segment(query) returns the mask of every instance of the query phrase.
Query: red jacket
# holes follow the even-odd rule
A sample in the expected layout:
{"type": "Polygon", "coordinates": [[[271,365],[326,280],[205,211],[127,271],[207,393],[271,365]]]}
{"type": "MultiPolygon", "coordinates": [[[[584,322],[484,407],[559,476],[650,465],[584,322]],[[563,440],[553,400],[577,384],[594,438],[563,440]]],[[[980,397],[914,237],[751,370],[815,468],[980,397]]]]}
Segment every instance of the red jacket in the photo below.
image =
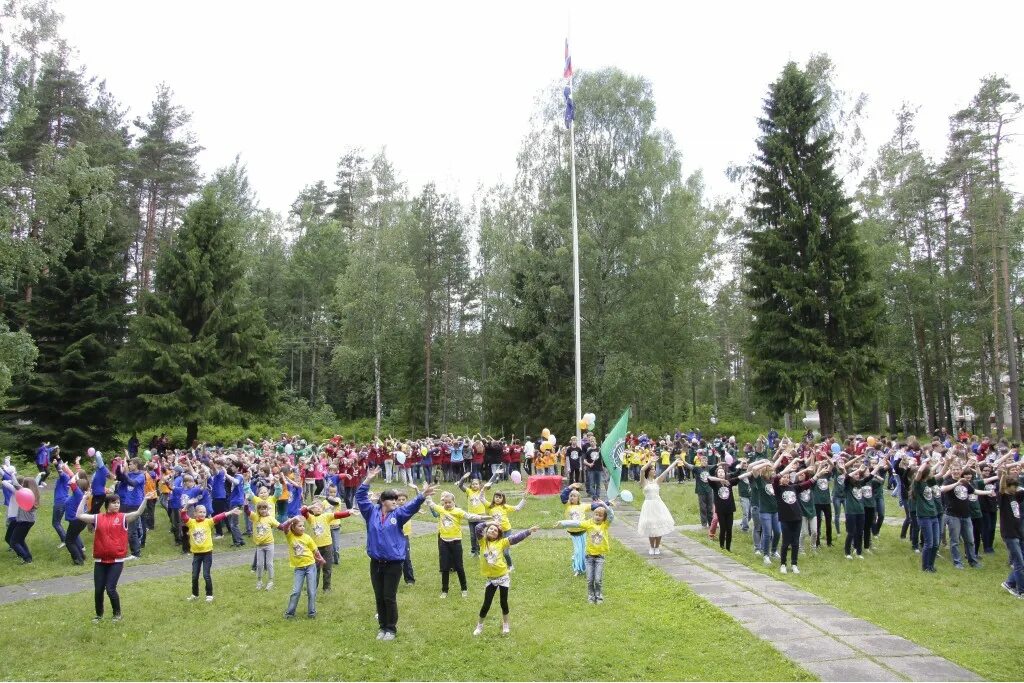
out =
{"type": "Polygon", "coordinates": [[[103,513],[95,515],[94,558],[105,564],[111,564],[117,560],[125,558],[128,554],[128,539],[127,524],[125,520],[125,513],[103,513]]]}

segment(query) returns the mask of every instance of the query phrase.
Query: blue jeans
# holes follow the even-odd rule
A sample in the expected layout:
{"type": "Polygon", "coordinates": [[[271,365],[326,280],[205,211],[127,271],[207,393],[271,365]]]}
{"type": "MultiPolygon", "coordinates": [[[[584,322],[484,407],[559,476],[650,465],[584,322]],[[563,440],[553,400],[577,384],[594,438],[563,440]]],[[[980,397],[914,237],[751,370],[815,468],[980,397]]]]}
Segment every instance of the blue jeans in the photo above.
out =
{"type": "Polygon", "coordinates": [[[771,513],[759,512],[760,525],[761,529],[761,550],[763,555],[768,555],[772,552],[776,551],[781,537],[781,525],[777,512],[771,513]]]}
{"type": "Polygon", "coordinates": [[[951,556],[954,566],[963,567],[959,546],[962,538],[969,564],[973,566],[979,564],[974,549],[973,525],[970,517],[963,518],[946,515],[944,520],[948,533],[951,556]]]}
{"type": "Polygon", "coordinates": [[[750,515],[752,526],[752,538],[753,546],[755,551],[760,549],[761,539],[762,537],[759,510],[759,506],[751,505],[750,508],[750,515]]]}
{"type": "Polygon", "coordinates": [[[600,497],[601,486],[603,470],[596,470],[592,469],[587,472],[587,488],[591,496],[598,498],[600,497]]]}
{"type": "Polygon", "coordinates": [[[55,504],[53,505],[52,516],[52,525],[59,537],[62,543],[64,543],[66,539],[66,533],[62,524],[65,510],[65,503],[55,504]]]}
{"type": "Polygon", "coordinates": [[[835,528],[837,535],[840,533],[840,510],[845,508],[845,499],[842,497],[838,497],[832,496],[833,513],[833,517],[835,528]]]}
{"type": "Polygon", "coordinates": [[[1006,582],[1009,586],[1015,589],[1019,593],[1024,593],[1024,554],[1022,552],[1020,539],[1003,537],[1003,541],[1007,547],[1011,569],[1006,582]]]}
{"type": "Polygon", "coordinates": [[[315,616],[316,612],[317,570],[316,563],[307,566],[294,569],[294,577],[292,591],[290,595],[286,616],[294,616],[303,586],[305,584],[308,597],[308,616],[315,616]]]}
{"type": "Polygon", "coordinates": [[[940,531],[939,517],[922,517],[917,519],[923,536],[922,549],[922,570],[934,570],[934,561],[938,551],[938,547],[940,531]]]}

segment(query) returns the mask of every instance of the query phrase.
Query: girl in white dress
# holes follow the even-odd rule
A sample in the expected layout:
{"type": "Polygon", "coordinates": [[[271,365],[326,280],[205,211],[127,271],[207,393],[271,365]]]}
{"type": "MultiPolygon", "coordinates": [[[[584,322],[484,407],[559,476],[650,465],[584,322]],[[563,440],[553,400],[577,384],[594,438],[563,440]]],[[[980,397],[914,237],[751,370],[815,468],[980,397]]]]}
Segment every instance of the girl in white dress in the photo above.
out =
{"type": "Polygon", "coordinates": [[[645,465],[640,474],[640,482],[645,498],[642,506],[638,524],[638,533],[648,536],[650,546],[649,555],[660,555],[660,549],[661,537],[674,530],[675,522],[670,512],[660,496],[660,482],[667,478],[679,464],[679,460],[673,462],[658,476],[654,476],[656,464],[653,460],[645,465]]]}

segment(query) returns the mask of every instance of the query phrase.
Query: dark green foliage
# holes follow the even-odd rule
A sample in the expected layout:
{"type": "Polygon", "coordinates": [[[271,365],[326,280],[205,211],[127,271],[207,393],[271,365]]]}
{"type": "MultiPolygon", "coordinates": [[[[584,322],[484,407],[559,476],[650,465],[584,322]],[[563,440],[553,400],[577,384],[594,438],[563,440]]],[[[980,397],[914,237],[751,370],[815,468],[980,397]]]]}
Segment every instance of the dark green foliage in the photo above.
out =
{"type": "Polygon", "coordinates": [[[880,366],[876,348],[876,326],[880,309],[879,299],[870,284],[870,275],[857,229],[857,218],[833,168],[833,142],[830,135],[814,133],[821,117],[821,103],[815,97],[812,81],[792,62],[770,89],[763,117],[754,174],[754,198],[748,210],[753,225],[746,231],[750,249],[746,261],[746,288],[754,320],[747,341],[755,389],[771,412],[777,414],[798,407],[804,399],[817,401],[823,433],[832,433],[835,401],[853,396],[880,366]]]}
{"type": "Polygon", "coordinates": [[[122,412],[130,426],[180,422],[188,424],[189,440],[195,438],[199,422],[238,420],[244,411],[262,411],[272,403],[281,375],[273,362],[273,347],[262,311],[251,300],[244,276],[245,266],[240,257],[238,225],[230,221],[212,186],[189,208],[173,243],[161,253],[156,268],[155,291],[144,299],[144,311],[131,324],[131,342],[124,348],[119,359],[119,379],[126,395],[122,412]]]}
{"type": "Polygon", "coordinates": [[[45,440],[62,446],[66,452],[79,452],[92,445],[105,447],[112,444],[115,432],[111,409],[114,391],[111,361],[124,342],[127,320],[127,286],[123,277],[124,255],[130,236],[126,230],[112,225],[97,239],[90,239],[85,229],[79,229],[64,259],[54,264],[35,290],[31,303],[24,304],[26,329],[35,340],[39,350],[35,371],[21,387],[14,407],[17,419],[28,423],[19,429],[23,446],[30,448],[45,440]]]}

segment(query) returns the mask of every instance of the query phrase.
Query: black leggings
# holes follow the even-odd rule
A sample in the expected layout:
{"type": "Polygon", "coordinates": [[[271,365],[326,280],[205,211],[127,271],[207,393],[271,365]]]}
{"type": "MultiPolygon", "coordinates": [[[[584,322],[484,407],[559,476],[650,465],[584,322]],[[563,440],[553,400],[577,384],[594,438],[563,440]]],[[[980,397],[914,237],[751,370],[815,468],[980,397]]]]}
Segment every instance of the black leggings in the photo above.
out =
{"type": "Polygon", "coordinates": [[[504,586],[498,586],[489,583],[485,589],[484,601],[479,614],[480,621],[485,618],[491,606],[495,592],[500,589],[500,595],[499,599],[502,612],[503,615],[507,616],[509,612],[508,599],[509,588],[504,586]]]}
{"type": "Polygon", "coordinates": [[[94,566],[95,612],[97,617],[102,617],[104,613],[104,591],[109,597],[114,617],[118,617],[122,614],[119,595],[117,591],[117,585],[123,569],[123,563],[117,562],[109,563],[95,562],[94,566]]]}
{"type": "Polygon", "coordinates": [[[448,593],[450,572],[455,571],[459,580],[461,591],[467,591],[467,581],[463,563],[463,553],[461,540],[445,541],[438,536],[439,561],[442,583],[442,593],[448,593]]]}
{"type": "Polygon", "coordinates": [[[865,517],[864,513],[846,513],[846,528],[845,551],[846,555],[851,555],[851,547],[856,550],[857,555],[862,555],[862,545],[864,533],[864,523],[865,517]]]}
{"type": "Polygon", "coordinates": [[[781,521],[782,531],[781,556],[781,564],[786,565],[787,550],[791,549],[792,553],[791,565],[798,565],[798,559],[800,539],[803,521],[801,518],[793,521],[781,521]]]}
{"type": "Polygon", "coordinates": [[[815,543],[816,547],[820,547],[822,528],[822,518],[824,515],[826,540],[827,546],[832,547],[832,507],[830,503],[819,503],[815,505],[816,513],[817,537],[815,543]]]}
{"type": "MultiPolygon", "coordinates": [[[[211,573],[212,561],[212,551],[193,554],[192,571],[192,595],[198,597],[199,593],[199,576],[201,568],[205,584],[205,592],[206,596],[213,596],[213,585],[211,573]]],[[[189,536],[186,532],[185,537],[189,536]]]]}
{"type": "Polygon", "coordinates": [[[719,525],[719,536],[720,548],[731,550],[731,546],[733,530],[733,525],[735,510],[729,511],[718,511],[719,525]]]}
{"type": "Polygon", "coordinates": [[[865,506],[863,537],[863,548],[868,549],[871,547],[872,533],[876,516],[876,508],[865,506]]]}
{"type": "Polygon", "coordinates": [[[70,521],[66,532],[65,541],[66,548],[72,557],[73,561],[78,564],[84,563],[84,552],[81,546],[80,534],[86,528],[86,524],[76,519],[70,521]]]}

